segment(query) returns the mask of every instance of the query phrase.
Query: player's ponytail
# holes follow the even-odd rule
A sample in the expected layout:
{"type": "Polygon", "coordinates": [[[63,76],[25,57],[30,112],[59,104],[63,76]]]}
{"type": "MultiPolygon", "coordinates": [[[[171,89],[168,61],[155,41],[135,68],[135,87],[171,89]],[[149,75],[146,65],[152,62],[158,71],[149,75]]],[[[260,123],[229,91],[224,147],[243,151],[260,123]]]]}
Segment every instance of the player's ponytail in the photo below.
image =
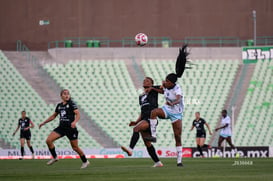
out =
{"type": "Polygon", "coordinates": [[[179,54],[176,61],[175,68],[175,72],[177,73],[171,73],[166,76],[166,79],[172,82],[173,83],[175,83],[179,77],[180,78],[181,78],[183,74],[185,69],[189,69],[192,67],[186,67],[186,63],[190,63],[189,62],[187,59],[188,54],[189,56],[189,52],[187,50],[187,44],[183,45],[183,47],[179,49],[179,54]]]}
{"type": "Polygon", "coordinates": [[[189,54],[189,52],[187,50],[187,44],[186,44],[184,45],[183,46],[183,47],[179,49],[179,54],[177,58],[175,68],[176,74],[178,78],[181,78],[183,74],[185,69],[189,69],[192,67],[186,67],[186,63],[190,61],[187,61],[187,57],[189,54]]]}

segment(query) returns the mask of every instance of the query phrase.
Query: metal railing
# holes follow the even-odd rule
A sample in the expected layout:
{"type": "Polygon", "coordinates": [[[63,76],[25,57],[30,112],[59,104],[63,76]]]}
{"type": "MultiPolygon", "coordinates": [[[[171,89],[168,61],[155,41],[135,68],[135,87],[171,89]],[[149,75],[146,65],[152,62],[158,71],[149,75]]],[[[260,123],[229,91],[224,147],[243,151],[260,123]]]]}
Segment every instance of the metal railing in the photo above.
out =
{"type": "MultiPolygon", "coordinates": [[[[253,46],[253,40],[245,39],[241,39],[237,37],[186,37],[180,40],[173,40],[169,37],[149,37],[148,43],[145,47],[179,47],[185,43],[189,44],[190,46],[203,47],[234,47],[249,46],[253,46]]],[[[106,37],[68,37],[63,40],[48,42],[48,49],[52,48],[71,47],[135,47],[136,45],[134,37],[125,37],[120,40],[111,40],[106,37]]],[[[260,46],[265,45],[273,45],[273,36],[259,36],[256,41],[256,45],[260,46]]]]}

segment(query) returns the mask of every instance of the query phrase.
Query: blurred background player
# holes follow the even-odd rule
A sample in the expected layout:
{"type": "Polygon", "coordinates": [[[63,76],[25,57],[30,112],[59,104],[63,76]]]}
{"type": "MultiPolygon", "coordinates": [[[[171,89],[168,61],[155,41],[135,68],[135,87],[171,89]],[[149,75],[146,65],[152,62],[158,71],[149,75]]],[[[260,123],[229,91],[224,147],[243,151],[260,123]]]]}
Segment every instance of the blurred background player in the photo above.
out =
{"type": "Polygon", "coordinates": [[[23,156],[19,159],[23,159],[23,158],[25,154],[24,148],[25,140],[27,140],[27,145],[29,148],[32,154],[32,158],[34,159],[34,151],[32,146],[31,145],[31,133],[30,128],[33,128],[34,126],[33,122],[29,119],[31,118],[26,117],[26,111],[22,111],[21,113],[21,117],[18,121],[18,125],[16,129],[12,135],[14,136],[19,129],[20,127],[20,138],[21,152],[21,156],[23,156]]]}
{"type": "Polygon", "coordinates": [[[184,108],[184,101],[182,91],[180,87],[176,82],[178,78],[176,74],[172,73],[168,75],[163,83],[163,86],[164,96],[166,100],[165,106],[164,104],[162,108],[153,109],[150,120],[156,120],[157,118],[158,117],[164,119],[170,119],[172,124],[175,140],[176,144],[177,156],[177,166],[183,166],[182,161],[182,145],[181,141],[182,127],[182,115],[184,108]]]}
{"type": "Polygon", "coordinates": [[[218,147],[221,151],[221,146],[223,141],[226,140],[232,149],[234,149],[234,151],[236,151],[235,147],[232,143],[232,139],[231,138],[232,134],[231,127],[231,120],[229,116],[227,114],[227,110],[222,110],[221,115],[222,113],[221,126],[215,129],[215,131],[221,130],[220,133],[220,135],[218,141],[218,147]]]}
{"type": "Polygon", "coordinates": [[[153,120],[152,122],[149,120],[151,113],[152,110],[158,107],[158,93],[163,93],[163,90],[159,88],[161,87],[159,86],[153,86],[154,82],[152,78],[148,77],[146,77],[143,81],[143,83],[144,93],[139,96],[139,104],[141,108],[141,112],[138,118],[135,122],[130,122],[129,126],[135,126],[133,130],[133,134],[131,138],[129,148],[122,146],[121,149],[126,152],[128,156],[132,156],[133,150],[136,144],[139,139],[139,132],[141,133],[143,140],[149,154],[155,163],[153,167],[162,167],[163,165],[160,161],[156,153],[156,151],[154,147],[151,143],[151,141],[149,141],[145,140],[145,138],[151,135],[155,139],[153,140],[155,143],[156,139],[156,132],[157,120],[153,120]],[[149,128],[152,127],[152,129],[149,128]]]}
{"type": "Polygon", "coordinates": [[[196,130],[196,140],[197,148],[200,153],[200,157],[204,157],[203,154],[202,148],[205,148],[210,147],[206,144],[204,144],[206,139],[206,132],[204,126],[205,124],[208,130],[209,130],[209,134],[212,135],[212,134],[211,130],[208,124],[204,119],[200,117],[200,113],[198,112],[196,112],[195,115],[195,119],[192,124],[191,131],[192,131],[195,126],[196,130]]]}
{"type": "Polygon", "coordinates": [[[55,145],[52,143],[56,140],[64,136],[67,136],[70,141],[70,142],[72,149],[78,153],[83,163],[82,164],[81,168],[85,168],[89,165],[89,161],[87,160],[85,155],[78,145],[78,131],[76,127],[76,125],[80,118],[80,113],[77,106],[71,99],[70,93],[67,89],[63,89],[60,94],[62,101],[62,102],[58,104],[56,108],[54,113],[46,120],[39,125],[39,129],[40,128],[47,123],[53,120],[58,116],[56,115],[60,115],[60,119],[59,126],[52,131],[46,140],[49,150],[53,157],[54,158],[47,162],[47,165],[51,165],[57,161],[58,161],[58,158],[55,149],[55,145]]]}

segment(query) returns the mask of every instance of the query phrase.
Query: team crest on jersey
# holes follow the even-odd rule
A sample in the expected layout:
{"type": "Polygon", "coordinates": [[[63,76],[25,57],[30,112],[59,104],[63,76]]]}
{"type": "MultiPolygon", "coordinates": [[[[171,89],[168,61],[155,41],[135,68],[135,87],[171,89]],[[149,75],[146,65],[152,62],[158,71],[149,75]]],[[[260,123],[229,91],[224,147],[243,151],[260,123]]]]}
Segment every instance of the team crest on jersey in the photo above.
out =
{"type": "Polygon", "coordinates": [[[69,104],[68,103],[66,107],[69,108],[69,104]]]}

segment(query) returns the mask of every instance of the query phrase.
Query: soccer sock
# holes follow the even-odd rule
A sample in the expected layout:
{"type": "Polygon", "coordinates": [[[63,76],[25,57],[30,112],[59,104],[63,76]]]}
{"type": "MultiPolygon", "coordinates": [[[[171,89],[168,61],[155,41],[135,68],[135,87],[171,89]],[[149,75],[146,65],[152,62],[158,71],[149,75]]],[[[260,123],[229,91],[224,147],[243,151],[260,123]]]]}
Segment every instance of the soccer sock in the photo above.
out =
{"type": "Polygon", "coordinates": [[[132,149],[134,149],[134,148],[136,144],[139,139],[139,132],[133,132],[133,135],[132,135],[129,147],[132,149]]]}
{"type": "Polygon", "coordinates": [[[80,157],[83,163],[86,163],[87,161],[86,157],[87,156],[84,155],[80,156],[80,157]]]}
{"type": "Polygon", "coordinates": [[[156,133],[157,119],[150,119],[150,124],[151,136],[156,138],[156,133]]]}
{"type": "Polygon", "coordinates": [[[34,154],[34,151],[32,146],[30,147],[29,148],[32,154],[34,154]]]}
{"type": "Polygon", "coordinates": [[[197,148],[200,153],[200,156],[204,156],[203,155],[202,149],[200,145],[197,145],[197,148]]]}
{"type": "Polygon", "coordinates": [[[24,147],[21,147],[21,155],[23,158],[24,154],[24,147]]]}
{"type": "Polygon", "coordinates": [[[208,146],[209,145],[205,144],[200,148],[208,148],[208,146]]]}
{"type": "Polygon", "coordinates": [[[54,146],[51,150],[49,147],[49,150],[51,154],[53,157],[53,158],[57,158],[57,154],[56,153],[55,148],[54,146]]]}
{"type": "Polygon", "coordinates": [[[176,147],[177,153],[177,163],[182,163],[182,146],[178,146],[176,147]]]}
{"type": "Polygon", "coordinates": [[[157,155],[154,147],[153,146],[152,144],[151,147],[147,147],[147,150],[150,156],[155,163],[159,161],[159,159],[157,155]]]}

